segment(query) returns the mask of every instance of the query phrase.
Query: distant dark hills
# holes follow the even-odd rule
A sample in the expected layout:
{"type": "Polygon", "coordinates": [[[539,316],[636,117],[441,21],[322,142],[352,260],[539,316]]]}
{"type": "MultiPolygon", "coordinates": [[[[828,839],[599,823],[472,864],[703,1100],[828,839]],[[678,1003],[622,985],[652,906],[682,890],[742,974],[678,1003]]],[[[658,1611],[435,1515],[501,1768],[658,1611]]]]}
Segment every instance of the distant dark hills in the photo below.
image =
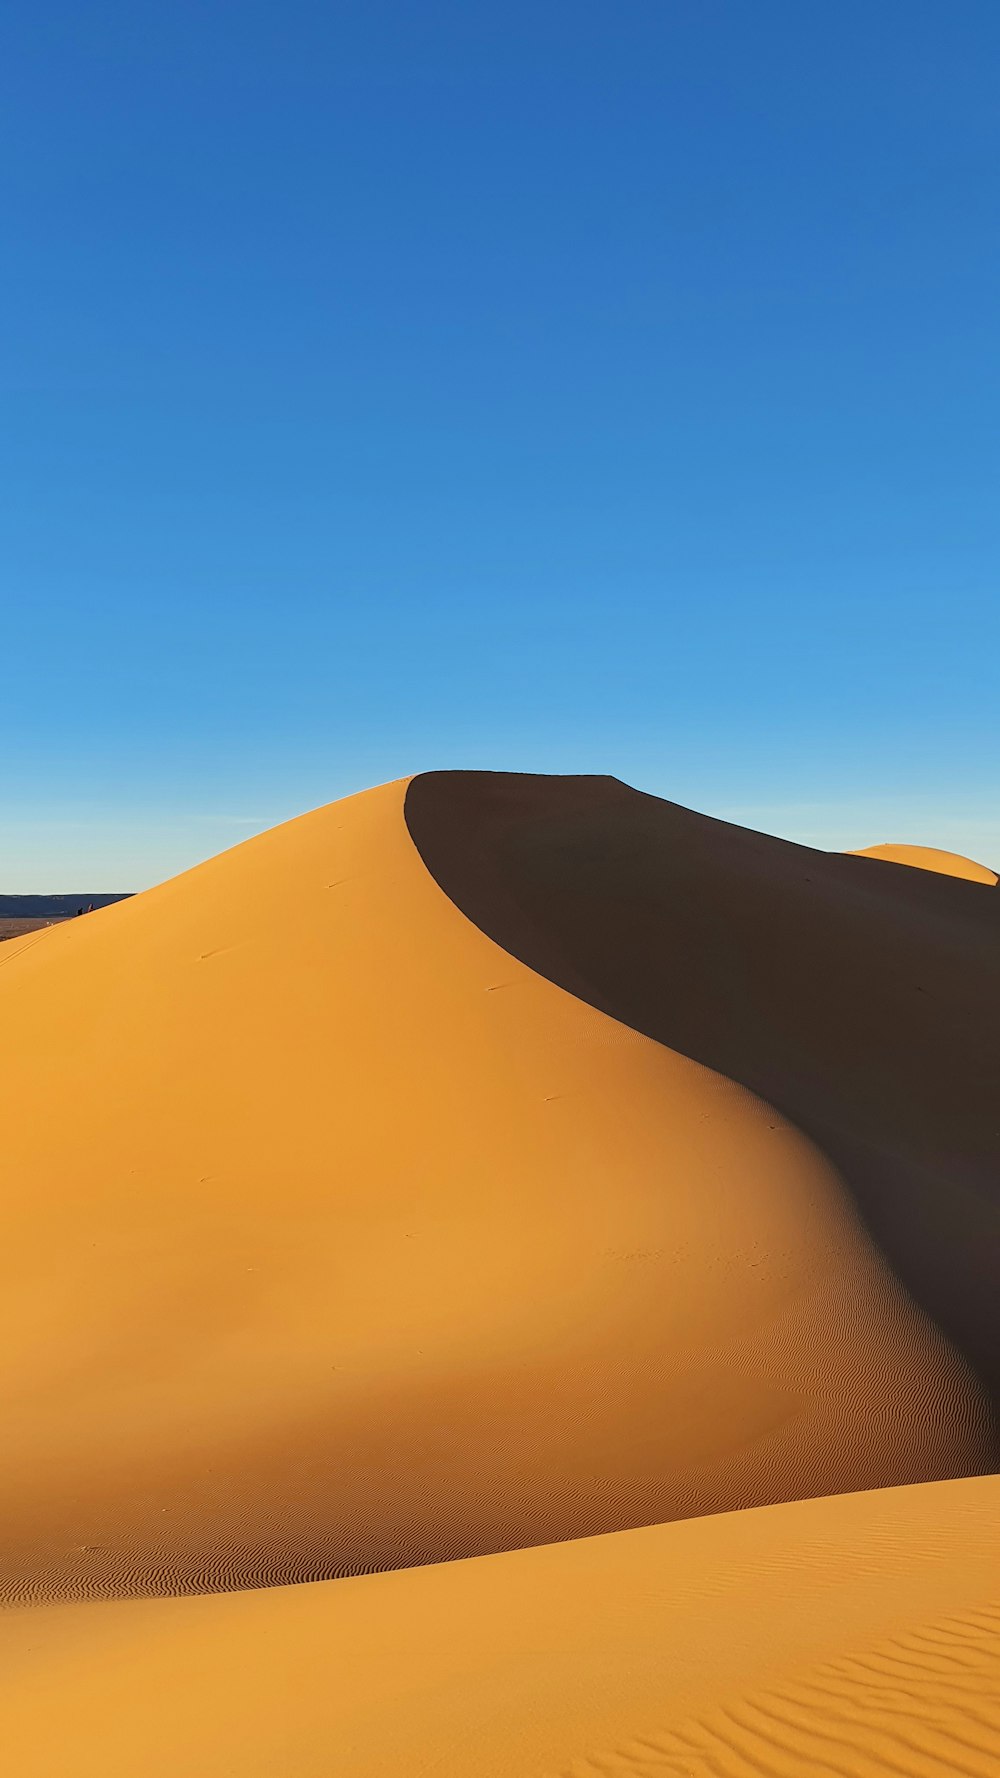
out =
{"type": "Polygon", "coordinates": [[[128,898],[131,892],[119,893],[103,893],[81,892],[77,894],[43,895],[0,895],[0,919],[55,919],[75,915],[80,908],[100,908],[128,898]]]}

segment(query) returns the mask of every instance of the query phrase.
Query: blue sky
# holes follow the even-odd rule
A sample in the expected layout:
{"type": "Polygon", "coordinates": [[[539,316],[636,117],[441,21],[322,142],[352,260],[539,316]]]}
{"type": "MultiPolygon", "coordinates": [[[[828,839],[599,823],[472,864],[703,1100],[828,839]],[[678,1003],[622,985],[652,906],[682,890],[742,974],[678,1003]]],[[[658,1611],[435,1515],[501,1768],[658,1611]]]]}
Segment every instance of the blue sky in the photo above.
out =
{"type": "Polygon", "coordinates": [[[823,846],[914,838],[1000,858],[1000,592],[998,234],[1000,11],[994,3],[657,0],[487,5],[419,0],[7,2],[0,17],[3,412],[0,513],[0,890],[141,887],[286,816],[379,781],[439,765],[613,772],[653,792],[823,846]]]}

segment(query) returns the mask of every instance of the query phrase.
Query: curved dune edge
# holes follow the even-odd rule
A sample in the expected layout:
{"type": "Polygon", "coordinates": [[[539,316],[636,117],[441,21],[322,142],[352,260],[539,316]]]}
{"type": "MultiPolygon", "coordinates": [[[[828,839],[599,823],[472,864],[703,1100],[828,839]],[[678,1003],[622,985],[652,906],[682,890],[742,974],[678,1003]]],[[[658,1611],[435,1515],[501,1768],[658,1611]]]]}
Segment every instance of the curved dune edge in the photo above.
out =
{"type": "Polygon", "coordinates": [[[0,1271],[0,1582],[8,1602],[225,1589],[400,1567],[789,1498],[967,1473],[989,1465],[986,1410],[962,1362],[903,1292],[859,1223],[839,1175],[811,1142],[746,1090],[595,1011],[501,950],[443,895],[413,847],[396,783],[278,828],[149,893],[47,933],[0,964],[0,1111],[7,1161],[0,1271]]]}
{"type": "Polygon", "coordinates": [[[1000,1751],[1000,1480],[985,1478],[797,1503],[353,1581],[204,1598],[61,1607],[0,1617],[0,1711],[11,1768],[22,1778],[176,1778],[177,1773],[239,1772],[242,1778],[391,1778],[427,1772],[437,1778],[720,1778],[760,1778],[760,1773],[992,1778],[1000,1751]]]}
{"type": "Polygon", "coordinates": [[[847,855],[874,858],[988,885],[996,885],[999,877],[992,869],[962,855],[936,848],[898,843],[886,843],[853,850],[847,855]]]}
{"type": "Polygon", "coordinates": [[[441,771],[412,780],[406,799],[407,824],[430,873],[469,918],[512,954],[586,1002],[759,1095],[812,1140],[842,1176],[873,1239],[909,1293],[969,1360],[996,1402],[1000,1397],[995,1255],[1000,1245],[1000,1122],[996,1115],[1000,1059],[1000,900],[979,885],[920,870],[897,870],[870,858],[820,852],[714,820],[605,779],[441,771]]]}

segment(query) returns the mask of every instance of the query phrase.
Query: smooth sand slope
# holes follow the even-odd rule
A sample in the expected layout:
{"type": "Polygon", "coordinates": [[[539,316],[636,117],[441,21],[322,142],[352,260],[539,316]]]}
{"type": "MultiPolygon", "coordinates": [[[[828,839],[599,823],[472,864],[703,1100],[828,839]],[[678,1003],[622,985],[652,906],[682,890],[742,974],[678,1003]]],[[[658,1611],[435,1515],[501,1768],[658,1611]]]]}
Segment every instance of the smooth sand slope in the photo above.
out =
{"type": "Polygon", "coordinates": [[[876,858],[888,862],[900,864],[989,885],[997,885],[998,875],[993,870],[962,855],[940,849],[913,845],[888,843],[855,850],[851,855],[876,858]]]}
{"type": "Polygon", "coordinates": [[[4,1133],[4,1240],[0,1249],[0,1577],[10,1602],[254,1585],[428,1562],[773,1501],[984,1470],[993,1458],[988,1410],[962,1355],[904,1289],[865,1227],[830,1153],[747,1089],[743,1050],[757,1029],[764,1082],[821,1137],[859,1115],[890,1179],[911,1195],[919,1229],[925,1190],[941,1190],[948,1209],[923,1232],[965,1242],[988,1055],[975,996],[993,992],[978,953],[981,888],[861,860],[799,854],[817,874],[814,927],[798,928],[768,862],[782,844],[732,830],[718,886],[699,882],[698,818],[654,805],[698,895],[695,917],[660,879],[657,845],[636,849],[614,811],[651,802],[606,781],[484,781],[473,773],[391,785],[281,827],[148,894],[5,946],[0,958],[0,1119],[4,1133]],[[494,871],[492,809],[526,809],[525,849],[498,858],[506,893],[534,883],[536,952],[508,930],[485,935],[483,910],[444,866],[462,853],[494,871]],[[882,978],[884,930],[863,923],[897,877],[941,898],[891,901],[916,958],[887,1011],[863,997],[882,978]],[[554,933],[575,958],[588,931],[620,1022],[546,979],[554,933]],[[842,904],[863,948],[840,1024],[795,932],[843,951],[842,904]],[[636,955],[641,940],[665,1023],[648,1036],[636,955]],[[930,1103],[955,1118],[950,1171],[927,1136],[930,1103]],[[802,977],[793,995],[769,1001],[791,954],[802,977]],[[914,1184],[905,1170],[915,1130],[927,1165],[914,1184]],[[924,1075],[898,1069],[897,1051],[923,1056],[924,1075]]]}
{"type": "Polygon", "coordinates": [[[0,1616],[0,1714],[9,1769],[22,1778],[321,1778],[774,1778],[993,1778],[1000,1765],[1000,1483],[988,1478],[798,1503],[362,1579],[209,1597],[72,1605],[0,1616]]]}
{"type": "Polygon", "coordinates": [[[405,803],[408,824],[428,868],[459,907],[502,946],[585,1001],[748,1088],[781,1111],[837,1168],[875,1241],[913,1297],[1000,1396],[997,1274],[1000,1237],[1000,895],[995,887],[858,856],[821,853],[720,822],[632,790],[613,778],[561,778],[440,772],[414,779],[405,803]]]}

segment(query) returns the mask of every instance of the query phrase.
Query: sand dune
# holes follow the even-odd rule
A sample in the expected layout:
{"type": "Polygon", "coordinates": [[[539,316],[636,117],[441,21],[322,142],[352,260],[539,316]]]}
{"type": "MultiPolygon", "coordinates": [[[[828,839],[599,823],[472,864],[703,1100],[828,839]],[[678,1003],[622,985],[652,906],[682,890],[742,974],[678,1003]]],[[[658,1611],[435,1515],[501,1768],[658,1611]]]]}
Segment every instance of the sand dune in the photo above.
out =
{"type": "Polygon", "coordinates": [[[990,885],[996,885],[998,881],[997,872],[962,855],[940,849],[913,845],[887,843],[854,851],[851,855],[877,858],[887,862],[905,865],[990,885]]]}
{"type": "Polygon", "coordinates": [[[269,1778],[665,1778],[994,1778],[1000,1733],[1000,1496],[995,1477],[792,1504],[363,1579],[211,1597],[68,1606],[0,1616],[0,1709],[11,1768],[22,1778],[206,1778],[217,1773],[269,1778]]]}
{"type": "Polygon", "coordinates": [[[5,944],[0,952],[0,1105],[5,1157],[0,1302],[0,1562],[2,1722],[20,1774],[152,1773],[502,1775],[989,1772],[997,1588],[996,1492],[995,1467],[997,1071],[1000,901],[993,886],[858,856],[828,856],[725,826],[603,780],[443,774],[390,785],[275,829],[142,896],[5,944]]]}
{"type": "MultiPolygon", "coordinates": [[[[0,1063],[9,1166],[0,1321],[3,1378],[2,1585],[12,1601],[245,1586],[433,1561],[772,1501],[984,1470],[992,1454],[987,1406],[960,1354],[908,1297],[861,1223],[835,1165],[763,1098],[566,993],[483,934],[433,881],[409,835],[398,783],[319,812],[254,840],[155,891],[25,941],[0,958],[0,1063]]],[[[451,781],[411,784],[406,811],[426,854],[427,824],[411,806],[451,781]]],[[[883,877],[874,864],[835,859],[834,868],[883,877]]],[[[708,1017],[716,988],[692,976],[708,1017]]]]}

